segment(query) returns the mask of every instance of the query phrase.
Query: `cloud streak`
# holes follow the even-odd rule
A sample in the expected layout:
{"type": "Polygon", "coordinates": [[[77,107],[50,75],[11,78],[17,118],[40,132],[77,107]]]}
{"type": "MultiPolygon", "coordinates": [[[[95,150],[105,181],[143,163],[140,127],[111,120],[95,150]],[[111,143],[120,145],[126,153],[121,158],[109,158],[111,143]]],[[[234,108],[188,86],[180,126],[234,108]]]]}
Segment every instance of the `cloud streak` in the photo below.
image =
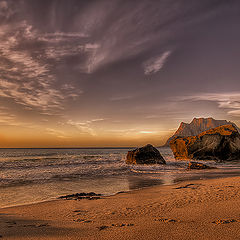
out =
{"type": "Polygon", "coordinates": [[[194,95],[183,96],[179,97],[173,98],[174,101],[188,101],[192,102],[197,101],[206,101],[215,102],[217,103],[219,108],[222,109],[226,109],[228,114],[232,116],[239,117],[240,117],[240,92],[229,92],[227,93],[201,93],[194,95]]]}
{"type": "Polygon", "coordinates": [[[105,120],[106,119],[98,118],[100,119],[95,119],[89,120],[82,122],[77,122],[72,120],[68,120],[67,123],[67,124],[75,127],[79,130],[80,130],[81,133],[86,133],[91,135],[92,136],[96,136],[97,134],[92,125],[97,122],[100,122],[105,120]]]}
{"type": "Polygon", "coordinates": [[[146,75],[148,75],[156,73],[161,70],[166,62],[168,57],[170,56],[171,52],[172,51],[167,51],[165,52],[159,56],[151,58],[143,63],[144,73],[146,75]]]}
{"type": "MultiPolygon", "coordinates": [[[[27,47],[22,46],[24,42],[33,43],[39,40],[39,35],[32,27],[24,21],[17,24],[4,25],[0,34],[0,96],[10,98],[17,103],[25,106],[29,109],[33,109],[35,108],[46,114],[55,114],[63,109],[63,103],[66,98],[76,98],[82,91],[77,91],[73,88],[63,92],[60,87],[55,87],[56,77],[52,70],[53,66],[45,61],[44,60],[49,55],[35,55],[34,52],[29,52],[27,47]]],[[[62,33],[61,36],[65,36],[62,33]]]]}

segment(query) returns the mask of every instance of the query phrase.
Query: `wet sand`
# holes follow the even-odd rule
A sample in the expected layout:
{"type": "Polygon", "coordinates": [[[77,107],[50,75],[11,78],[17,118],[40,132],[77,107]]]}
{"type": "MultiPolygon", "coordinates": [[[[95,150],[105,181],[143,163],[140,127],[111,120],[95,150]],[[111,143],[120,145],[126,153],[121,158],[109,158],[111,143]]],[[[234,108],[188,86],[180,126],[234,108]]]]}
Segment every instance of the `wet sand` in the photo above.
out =
{"type": "Polygon", "coordinates": [[[199,180],[184,182],[170,186],[155,186],[148,188],[115,195],[94,200],[83,199],[77,200],[58,200],[22,206],[0,209],[0,238],[3,239],[212,239],[240,239],[240,177],[231,177],[231,178],[199,180]]]}

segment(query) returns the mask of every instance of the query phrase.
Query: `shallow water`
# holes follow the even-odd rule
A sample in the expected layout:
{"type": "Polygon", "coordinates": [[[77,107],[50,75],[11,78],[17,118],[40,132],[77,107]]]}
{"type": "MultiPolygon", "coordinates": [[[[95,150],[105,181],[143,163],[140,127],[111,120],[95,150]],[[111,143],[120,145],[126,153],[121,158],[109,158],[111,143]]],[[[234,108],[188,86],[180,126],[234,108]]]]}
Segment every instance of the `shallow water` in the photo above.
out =
{"type": "Polygon", "coordinates": [[[128,149],[0,149],[0,207],[13,206],[54,199],[59,196],[79,192],[94,192],[109,195],[114,194],[120,191],[127,191],[160,184],[169,185],[174,184],[180,181],[195,179],[214,178],[229,176],[236,176],[240,175],[240,162],[222,163],[216,163],[213,161],[208,161],[209,165],[218,167],[217,169],[205,170],[196,170],[186,171],[187,162],[175,160],[169,147],[158,148],[168,164],[164,165],[153,165],[149,166],[129,165],[125,165],[125,159],[128,149]]]}

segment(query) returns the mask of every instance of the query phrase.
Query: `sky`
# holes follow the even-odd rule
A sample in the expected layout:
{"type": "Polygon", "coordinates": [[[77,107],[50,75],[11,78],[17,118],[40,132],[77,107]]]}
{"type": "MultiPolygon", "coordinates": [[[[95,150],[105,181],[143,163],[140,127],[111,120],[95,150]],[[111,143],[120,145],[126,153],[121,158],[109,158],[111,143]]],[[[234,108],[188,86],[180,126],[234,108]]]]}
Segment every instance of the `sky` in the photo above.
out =
{"type": "Polygon", "coordinates": [[[138,146],[149,143],[159,146],[176,130],[181,122],[189,122],[195,117],[210,117],[229,120],[240,126],[240,33],[239,29],[240,15],[240,0],[151,0],[8,0],[0,0],[0,147],[95,147],[138,146]]]}

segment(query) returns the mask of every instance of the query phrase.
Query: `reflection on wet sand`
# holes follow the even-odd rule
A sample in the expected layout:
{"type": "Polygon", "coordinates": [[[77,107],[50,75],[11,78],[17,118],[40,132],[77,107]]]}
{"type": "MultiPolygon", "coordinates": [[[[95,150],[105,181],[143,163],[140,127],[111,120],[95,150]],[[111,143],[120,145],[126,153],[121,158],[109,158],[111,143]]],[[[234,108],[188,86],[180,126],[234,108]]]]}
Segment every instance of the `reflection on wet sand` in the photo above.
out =
{"type": "Polygon", "coordinates": [[[134,190],[143,188],[152,186],[157,185],[162,185],[163,183],[164,182],[160,179],[151,179],[143,177],[142,178],[138,177],[134,177],[130,176],[126,179],[128,179],[129,186],[129,190],[134,190]]]}

